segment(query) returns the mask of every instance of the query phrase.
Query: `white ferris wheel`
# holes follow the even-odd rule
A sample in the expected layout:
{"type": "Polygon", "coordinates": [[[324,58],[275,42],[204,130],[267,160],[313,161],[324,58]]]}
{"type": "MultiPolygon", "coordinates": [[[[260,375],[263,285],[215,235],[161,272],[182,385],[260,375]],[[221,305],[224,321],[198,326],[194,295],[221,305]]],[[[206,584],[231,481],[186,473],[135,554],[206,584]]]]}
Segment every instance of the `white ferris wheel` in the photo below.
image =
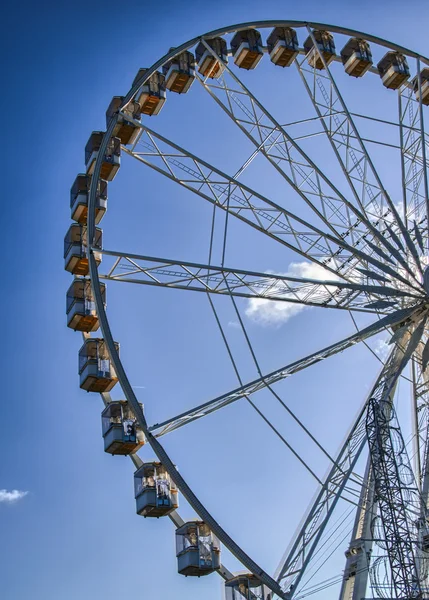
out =
{"type": "Polygon", "coordinates": [[[65,269],[75,276],[67,294],[67,325],[84,336],[79,355],[80,388],[101,394],[104,405],[102,420],[105,452],[129,456],[136,467],[134,478],[137,514],[147,517],[169,517],[175,526],[178,572],[189,577],[218,573],[225,581],[226,600],[317,597],[359,600],[366,598],[429,598],[429,392],[426,369],[429,361],[428,166],[429,137],[423,122],[429,103],[429,60],[412,51],[371,35],[331,25],[293,21],[265,21],[240,24],[209,32],[172,49],[149,68],[139,70],[127,94],[113,98],[106,112],[106,131],[93,131],[85,148],[85,172],[77,176],[71,190],[71,225],[65,237],[65,269]],[[180,471],[163,444],[163,436],[218,412],[237,402],[252,406],[270,432],[291,452],[298,465],[316,479],[317,492],[308,505],[274,573],[267,572],[225,529],[180,471]],[[115,281],[139,285],[143,296],[146,286],[175,289],[184,295],[200,295],[208,304],[238,385],[153,425],[146,418],[152,400],[146,397],[144,411],[130,382],[106,309],[106,288],[115,281]],[[120,162],[133,161],[197,203],[210,207],[206,261],[194,261],[111,250],[109,232],[103,235],[100,223],[106,212],[109,182],[121,186],[120,162]],[[367,344],[380,333],[388,334],[389,350],[373,386],[362,387],[362,404],[336,454],[329,451],[277,388],[282,381],[344,351],[357,344],[367,344]],[[326,308],[330,314],[350,314],[356,327],[352,334],[273,370],[266,370],[259,359],[263,350],[252,343],[242,303],[251,301],[253,307],[326,308]],[[218,121],[224,152],[202,133],[201,152],[191,151],[186,137],[158,131],[157,122],[179,98],[182,115],[194,93],[212,107],[206,118],[215,137],[218,121]],[[252,231],[254,243],[245,253],[255,257],[267,239],[278,256],[297,257],[308,269],[249,269],[234,263],[228,251],[236,222],[252,231]],[[254,399],[264,390],[328,460],[329,470],[322,478],[254,399]],[[249,380],[242,373],[217,301],[222,295],[229,304],[258,376],[249,380]],[[332,555],[326,551],[342,524],[338,509],[345,504],[352,525],[346,541],[333,547],[344,557],[341,572],[328,577],[319,571],[332,555]],[[401,377],[411,381],[412,432],[407,438],[393,400],[401,377]],[[222,559],[223,547],[242,565],[243,571],[233,574],[222,559]],[[187,522],[178,514],[181,495],[197,515],[187,522]],[[272,110],[265,88],[280,90],[278,103],[272,110]],[[250,152],[243,157],[234,145],[232,139],[243,139],[250,152]],[[114,400],[109,393],[117,383],[126,399],[114,400]],[[147,462],[137,452],[149,447],[155,456],[147,462]]]}

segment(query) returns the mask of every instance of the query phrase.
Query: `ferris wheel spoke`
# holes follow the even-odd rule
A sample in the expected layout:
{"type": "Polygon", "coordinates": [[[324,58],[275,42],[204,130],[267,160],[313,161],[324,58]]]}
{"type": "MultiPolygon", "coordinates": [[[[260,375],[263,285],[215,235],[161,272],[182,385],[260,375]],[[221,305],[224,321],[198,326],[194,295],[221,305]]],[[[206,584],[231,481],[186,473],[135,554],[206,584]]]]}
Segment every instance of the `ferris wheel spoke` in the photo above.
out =
{"type": "Polygon", "coordinates": [[[229,392],[160,423],[155,424],[148,429],[158,437],[210,414],[240,399],[259,391],[336,354],[343,351],[351,346],[395,325],[406,322],[416,309],[411,309],[402,309],[384,317],[371,325],[349,337],[277,370],[229,392]]]}
{"type": "MultiPolygon", "coordinates": [[[[377,214],[375,222],[366,216],[359,202],[351,203],[333,185],[329,179],[303,151],[293,136],[289,135],[285,127],[280,125],[242,83],[239,79],[203,40],[207,48],[218,62],[222,64],[223,76],[214,83],[198,75],[198,80],[219,105],[251,140],[257,148],[273,165],[294,189],[307,203],[323,222],[327,226],[343,237],[350,236],[354,244],[358,242],[364,246],[372,243],[365,238],[369,233],[380,249],[384,247],[388,253],[392,253],[392,245],[386,240],[386,236],[377,227],[385,221],[377,214]],[[356,232],[356,217],[365,229],[365,233],[356,232]]],[[[400,219],[394,206],[389,199],[392,211],[400,219]]],[[[401,253],[394,247],[394,253],[401,253]]],[[[383,188],[383,196],[387,195],[383,188]]],[[[404,269],[407,262],[403,261],[404,269]]]]}
{"type": "Polygon", "coordinates": [[[294,140],[256,98],[224,61],[219,58],[206,42],[202,40],[208,51],[222,66],[223,76],[214,81],[198,76],[198,80],[210,95],[280,173],[330,230],[338,234],[338,227],[342,233],[352,226],[353,222],[344,205],[345,198],[333,188],[328,179],[306,155],[294,140]]]}
{"type": "Polygon", "coordinates": [[[418,269],[422,272],[417,250],[405,226],[399,213],[400,208],[394,204],[383,184],[352,116],[340,92],[330,69],[315,39],[312,30],[307,28],[315,49],[324,68],[321,72],[316,66],[310,67],[306,58],[296,58],[295,62],[307,93],[310,98],[325,133],[344,173],[356,202],[369,221],[377,222],[379,228],[383,228],[383,240],[377,239],[379,246],[381,240],[390,254],[394,256],[405,270],[417,281],[414,269],[410,267],[403,253],[403,247],[396,244],[397,235],[402,236],[411,253],[415,258],[418,269]],[[389,235],[392,228],[396,230],[393,238],[389,235]],[[390,236],[392,241],[387,240],[390,236]]]}
{"type": "Polygon", "coordinates": [[[125,152],[208,201],[216,205],[270,237],[280,242],[306,258],[323,265],[328,269],[341,274],[341,265],[351,256],[338,245],[337,240],[314,227],[309,223],[226,174],[153,131],[141,126],[141,135],[137,143],[131,150],[124,148],[125,152]]]}
{"type": "Polygon", "coordinates": [[[356,277],[356,268],[371,266],[368,277],[376,281],[386,279],[386,275],[401,282],[407,286],[416,287],[394,268],[395,263],[375,245],[371,246],[367,245],[364,251],[349,244],[344,240],[321,230],[247,186],[243,184],[164,137],[129,117],[124,113],[123,117],[134,123],[140,130],[140,136],[136,141],[132,148],[123,147],[124,152],[208,201],[219,207],[310,260],[346,279],[356,277]]]}
{"type": "Polygon", "coordinates": [[[276,572],[276,576],[290,599],[296,593],[300,582],[309,564],[337,503],[362,451],[367,439],[366,423],[367,411],[370,402],[376,401],[380,403],[390,398],[397,381],[415,349],[421,334],[421,322],[427,318],[426,314],[421,316],[418,324],[410,338],[414,325],[410,323],[409,329],[405,328],[398,343],[392,350],[388,359],[382,369],[373,388],[367,397],[346,439],[339,452],[334,464],[319,491],[314,502],[310,506],[299,530],[290,545],[276,572]]]}
{"type": "MultiPolygon", "coordinates": [[[[399,122],[401,153],[403,205],[405,219],[410,228],[416,227],[415,235],[417,247],[420,247],[421,253],[426,253],[428,241],[427,229],[429,209],[429,195],[427,155],[429,151],[429,139],[425,132],[424,115],[421,102],[416,98],[413,87],[404,86],[400,89],[398,97],[399,122]]],[[[422,85],[420,63],[418,58],[416,62],[417,68],[416,83],[420,91],[422,85]]]]}
{"type": "Polygon", "coordinates": [[[374,286],[361,283],[350,283],[257,272],[161,258],[157,258],[102,249],[97,251],[104,255],[115,259],[111,268],[104,274],[100,273],[101,279],[217,294],[294,303],[305,306],[315,306],[377,313],[390,312],[396,309],[399,301],[406,297],[416,301],[424,299],[410,292],[387,286],[374,286]]]}

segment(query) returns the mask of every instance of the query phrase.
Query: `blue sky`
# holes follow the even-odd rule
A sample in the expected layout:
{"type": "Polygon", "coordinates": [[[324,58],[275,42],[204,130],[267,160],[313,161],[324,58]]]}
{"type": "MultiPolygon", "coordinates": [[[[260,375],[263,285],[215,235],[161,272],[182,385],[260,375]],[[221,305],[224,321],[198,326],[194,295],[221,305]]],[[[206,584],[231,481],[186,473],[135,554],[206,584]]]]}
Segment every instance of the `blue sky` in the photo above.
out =
{"type": "MultiPolygon", "coordinates": [[[[65,294],[71,279],[63,270],[62,240],[69,223],[69,189],[77,173],[83,170],[84,147],[91,130],[104,129],[104,114],[112,96],[125,93],[138,69],[151,64],[171,47],[216,27],[259,19],[299,19],[337,24],[376,34],[427,55],[428,7],[424,0],[395,1],[305,3],[238,1],[126,4],[78,0],[74,2],[9,3],[4,9],[3,68],[3,218],[2,253],[6,265],[0,302],[3,316],[3,416],[1,423],[0,510],[0,596],[6,600],[87,600],[126,597],[158,598],[162,593],[189,600],[222,598],[220,578],[186,579],[176,574],[173,527],[168,520],[145,520],[135,515],[131,461],[103,454],[99,398],[78,389],[77,354],[82,339],[65,326],[65,294]],[[20,500],[7,495],[15,489],[26,493],[20,500]]],[[[222,524],[268,570],[273,572],[316,486],[246,405],[236,405],[165,438],[167,448],[183,473],[222,524]],[[274,477],[278,487],[275,495],[269,483],[274,477]]],[[[150,422],[158,421],[237,385],[204,296],[193,298],[185,293],[118,284],[107,286],[109,316],[126,366],[150,422]]],[[[108,214],[104,222],[105,247],[190,260],[204,260],[208,239],[208,210],[200,201],[164,182],[153,173],[125,162],[110,192],[108,214]]],[[[366,349],[355,348],[280,385],[278,389],[333,453],[379,367],[366,349]]],[[[354,331],[349,317],[320,310],[303,311],[280,326],[245,317],[263,369],[269,371],[354,331]]],[[[215,110],[207,119],[206,104],[190,92],[189,97],[169,99],[159,119],[159,130],[233,172],[250,151],[215,110]]],[[[234,223],[229,257],[233,266],[285,272],[296,258],[234,223]]],[[[260,401],[309,461],[322,473],[327,465],[263,392],[260,401]]],[[[217,302],[244,380],[257,375],[237,329],[229,303],[217,302]]],[[[283,111],[285,98],[292,94],[291,110],[301,102],[293,88],[279,89],[262,68],[252,81],[273,110],[283,111]]],[[[265,165],[257,163],[247,182],[274,196],[279,193],[276,179],[267,177],[265,165]]],[[[231,569],[239,567],[231,557],[224,556],[231,569]]],[[[189,519],[193,512],[184,505],[180,511],[189,519]]],[[[380,159],[380,169],[388,176],[388,165],[380,159]]],[[[152,456],[145,447],[143,458],[152,456]]]]}

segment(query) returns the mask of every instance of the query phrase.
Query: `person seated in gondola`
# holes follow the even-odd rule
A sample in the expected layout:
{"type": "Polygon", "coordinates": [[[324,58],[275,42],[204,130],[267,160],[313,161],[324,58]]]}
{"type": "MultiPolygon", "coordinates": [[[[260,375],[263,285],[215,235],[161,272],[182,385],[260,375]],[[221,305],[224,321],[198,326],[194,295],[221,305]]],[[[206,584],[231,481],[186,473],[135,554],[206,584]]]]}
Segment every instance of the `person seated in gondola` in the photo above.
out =
{"type": "Polygon", "coordinates": [[[170,482],[163,478],[159,478],[156,482],[157,488],[157,497],[158,505],[165,506],[170,506],[170,482]]]}
{"type": "Polygon", "coordinates": [[[135,421],[130,419],[124,419],[123,421],[124,435],[124,440],[126,441],[135,442],[136,440],[136,434],[135,421]]]}

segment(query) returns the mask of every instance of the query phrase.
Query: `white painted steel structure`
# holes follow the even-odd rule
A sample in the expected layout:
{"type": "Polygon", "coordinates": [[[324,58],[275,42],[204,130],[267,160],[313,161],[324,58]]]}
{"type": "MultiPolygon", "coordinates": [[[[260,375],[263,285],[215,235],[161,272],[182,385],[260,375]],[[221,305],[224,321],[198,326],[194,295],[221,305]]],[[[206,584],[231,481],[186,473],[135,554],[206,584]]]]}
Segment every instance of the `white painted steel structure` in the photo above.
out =
{"type": "MultiPolygon", "coordinates": [[[[225,547],[264,585],[264,595],[286,599],[306,597],[299,584],[313,559],[339,499],[353,482],[361,492],[347,496],[357,512],[342,580],[341,600],[362,600],[370,586],[376,597],[429,597],[427,581],[429,537],[426,545],[429,483],[428,391],[426,370],[429,354],[427,321],[429,308],[428,263],[428,137],[425,132],[422,71],[429,60],[407,49],[371,35],[331,25],[293,21],[265,21],[236,25],[204,34],[170,51],[137,79],[108,123],[93,170],[89,197],[87,226],[89,274],[101,331],[121,387],[150,446],[185,499],[225,547]],[[252,394],[267,388],[282,402],[271,386],[278,381],[386,330],[392,333],[391,352],[338,453],[325,480],[320,480],[318,491],[274,575],[270,575],[234,541],[201,502],[177,469],[161,443],[159,437],[244,397],[252,404],[252,394]],[[236,309],[235,297],[255,298],[374,314],[374,323],[352,336],[271,373],[261,374],[258,379],[248,383],[241,382],[239,387],[161,423],[150,426],[130,384],[109,325],[100,285],[110,280],[195,291],[230,296],[236,309]],[[327,276],[322,280],[269,274],[218,265],[187,262],[102,249],[102,254],[114,261],[107,271],[97,264],[91,240],[95,239],[96,227],[97,185],[105,151],[119,121],[135,126],[137,133],[121,151],[220,209],[324,269],[327,276]],[[134,118],[126,108],[140,93],[153,74],[185,51],[193,51],[198,43],[206,48],[205,61],[211,56],[218,67],[218,78],[211,79],[195,70],[195,86],[199,84],[254,146],[254,152],[235,175],[228,174],[134,118]],[[296,48],[289,68],[297,69],[314,110],[313,119],[331,146],[348,187],[338,186],[304,150],[291,125],[282,125],[243,83],[237,69],[214,51],[209,40],[258,28],[265,38],[274,27],[293,28],[304,34],[312,57],[300,46],[296,48]],[[397,142],[384,144],[400,154],[402,190],[387,190],[372,160],[369,146],[384,143],[363,136],[357,123],[365,119],[387,124],[384,120],[350,111],[335,78],[341,58],[320,48],[319,31],[364,40],[375,48],[407,57],[411,74],[397,89],[398,121],[390,124],[397,132],[397,142]],[[303,203],[310,218],[304,218],[239,181],[239,176],[259,154],[303,203]],[[411,471],[392,405],[396,384],[407,363],[412,365],[414,404],[414,463],[411,471]],[[364,479],[358,479],[353,469],[369,440],[370,455],[364,479]],[[393,531],[400,521],[406,534],[401,556],[393,551],[393,531]],[[370,553],[377,542],[384,552],[373,560],[370,553]],[[397,495],[387,498],[384,491],[395,489],[397,495]],[[375,531],[374,518],[382,525],[375,531]]],[[[368,63],[362,71],[365,77],[380,77],[376,67],[368,63]]],[[[176,511],[169,515],[177,527],[184,523],[176,511]]],[[[228,581],[233,575],[224,565],[218,571],[228,581]]],[[[137,468],[143,465],[137,454],[130,456],[137,468]]],[[[109,394],[101,394],[106,405],[110,400],[109,394]]]]}

